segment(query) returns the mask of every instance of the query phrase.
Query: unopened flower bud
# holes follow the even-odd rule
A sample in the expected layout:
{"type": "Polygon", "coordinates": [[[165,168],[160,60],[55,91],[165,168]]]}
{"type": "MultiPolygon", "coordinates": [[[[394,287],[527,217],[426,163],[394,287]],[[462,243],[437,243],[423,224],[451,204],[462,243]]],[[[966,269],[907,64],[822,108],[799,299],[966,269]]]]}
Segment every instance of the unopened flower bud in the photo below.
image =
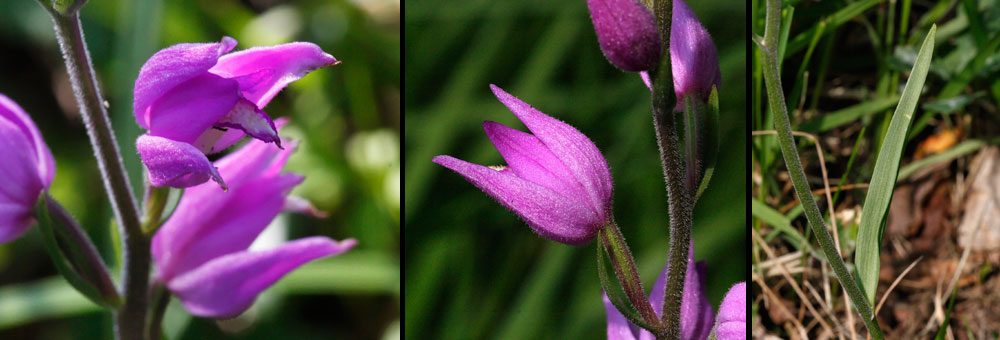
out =
{"type": "Polygon", "coordinates": [[[646,6],[635,0],[587,0],[588,6],[601,49],[608,60],[617,67],[625,71],[634,72],[645,71],[651,69],[659,62],[661,55],[661,43],[654,16],[646,6]]]}

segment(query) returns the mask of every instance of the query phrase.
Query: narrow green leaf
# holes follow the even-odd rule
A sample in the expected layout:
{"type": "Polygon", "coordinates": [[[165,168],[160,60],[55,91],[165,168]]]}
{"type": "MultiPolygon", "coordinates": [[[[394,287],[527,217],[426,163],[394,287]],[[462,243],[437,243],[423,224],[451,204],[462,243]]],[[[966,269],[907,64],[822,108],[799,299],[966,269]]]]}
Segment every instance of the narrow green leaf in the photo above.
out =
{"type": "Polygon", "coordinates": [[[852,3],[828,16],[809,29],[797,35],[789,41],[786,49],[779,56],[787,57],[807,47],[815,34],[815,31],[823,29],[828,33],[833,32],[841,25],[853,19],[872,7],[880,3],[880,0],[865,0],[852,3]],[[825,27],[820,28],[822,22],[825,22],[825,27]]]}
{"type": "Polygon", "coordinates": [[[766,223],[774,228],[778,231],[786,234],[799,243],[799,249],[803,249],[809,252],[813,251],[805,237],[791,226],[790,220],[780,213],[755,198],[751,198],[751,214],[755,217],[766,223]]]}
{"type": "MultiPolygon", "coordinates": [[[[778,52],[776,56],[785,56],[785,51],[788,45],[791,23],[794,16],[795,7],[786,7],[783,11],[781,21],[778,46],[778,52]]],[[[780,57],[778,60],[779,69],[783,64],[784,58],[780,57]]]]}
{"type": "Polygon", "coordinates": [[[920,94],[926,79],[933,51],[936,26],[934,26],[925,38],[898,105],[893,115],[886,135],[881,147],[863,209],[862,219],[859,228],[855,258],[860,282],[869,302],[874,304],[875,294],[878,281],[879,263],[879,256],[884,227],[906,137],[906,132],[918,103],[920,94]]]}
{"type": "Polygon", "coordinates": [[[967,140],[947,150],[908,164],[905,166],[901,167],[898,175],[897,182],[905,179],[920,169],[930,165],[937,164],[942,162],[949,161],[976,151],[987,144],[981,140],[967,140]]]}
{"type": "Polygon", "coordinates": [[[953,312],[954,303],[956,296],[957,291],[957,287],[953,289],[953,290],[949,300],[947,311],[945,315],[945,319],[941,325],[938,332],[936,333],[935,340],[942,340],[946,339],[946,335],[947,331],[953,312]]]}
{"type": "Polygon", "coordinates": [[[873,114],[890,108],[898,103],[900,97],[892,96],[893,97],[880,98],[872,100],[868,100],[853,106],[827,114],[821,116],[811,120],[804,122],[798,126],[797,130],[802,132],[815,133],[827,131],[840,126],[853,122],[862,117],[869,116],[873,114]]]}

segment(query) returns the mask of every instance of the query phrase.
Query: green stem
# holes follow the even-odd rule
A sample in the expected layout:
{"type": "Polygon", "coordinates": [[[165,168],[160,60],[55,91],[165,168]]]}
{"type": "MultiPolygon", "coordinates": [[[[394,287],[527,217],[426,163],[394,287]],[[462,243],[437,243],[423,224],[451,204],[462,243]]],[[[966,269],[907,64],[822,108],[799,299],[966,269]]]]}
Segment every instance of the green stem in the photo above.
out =
{"type": "Polygon", "coordinates": [[[148,278],[150,266],[149,241],[141,231],[138,208],[132,193],[127,174],[124,170],[117,145],[99,89],[82,30],[76,9],[60,14],[51,10],[54,27],[81,115],[83,119],[102,174],[103,181],[123,237],[123,271],[122,275],[125,303],[116,315],[116,337],[121,340],[142,339],[145,320],[148,278]]]}
{"type": "Polygon", "coordinates": [[[811,193],[797,150],[793,137],[779,75],[777,50],[780,19],[780,0],[767,0],[764,42],[759,46],[769,104],[774,114],[774,124],[778,134],[778,141],[797,196],[806,215],[808,223],[824,253],[837,278],[847,291],[848,295],[856,307],[873,339],[882,340],[883,336],[871,307],[858,285],[848,271],[826,227],[821,213],[811,193]]]}
{"type": "Polygon", "coordinates": [[[151,303],[152,301],[150,318],[147,325],[148,340],[157,340],[161,339],[162,333],[162,321],[171,297],[171,293],[162,282],[154,282],[150,289],[151,303]]]}

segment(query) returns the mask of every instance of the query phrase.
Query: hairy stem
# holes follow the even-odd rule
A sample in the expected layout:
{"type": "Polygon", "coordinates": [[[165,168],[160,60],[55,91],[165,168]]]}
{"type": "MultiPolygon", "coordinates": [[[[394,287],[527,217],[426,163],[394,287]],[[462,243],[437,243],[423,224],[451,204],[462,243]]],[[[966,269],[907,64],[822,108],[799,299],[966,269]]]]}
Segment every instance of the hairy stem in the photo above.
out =
{"type": "Polygon", "coordinates": [[[657,0],[654,4],[654,10],[661,41],[661,60],[656,69],[652,71],[652,113],[668,196],[670,220],[670,244],[668,258],[667,280],[662,310],[662,320],[666,329],[662,339],[680,339],[680,312],[687,267],[687,259],[690,242],[693,204],[692,189],[687,187],[687,172],[685,161],[681,159],[679,141],[673,109],[676,105],[671,66],[669,44],[672,20],[672,0],[657,0]]]}
{"type": "Polygon", "coordinates": [[[140,224],[139,213],[121,158],[97,82],[77,12],[73,10],[63,14],[52,12],[55,30],[81,115],[84,121],[102,176],[106,191],[109,196],[123,239],[123,264],[122,283],[125,300],[124,305],[116,312],[116,337],[121,340],[142,339],[146,313],[148,276],[150,267],[149,240],[142,232],[140,224]]]}
{"type": "Polygon", "coordinates": [[[780,0],[767,0],[765,34],[760,46],[763,71],[770,109],[774,114],[774,124],[778,134],[778,141],[797,196],[804,210],[809,225],[816,237],[839,281],[843,285],[862,318],[873,339],[881,340],[883,336],[870,304],[847,269],[826,227],[821,213],[811,193],[793,138],[787,109],[779,75],[777,48],[780,19],[780,0]]]}

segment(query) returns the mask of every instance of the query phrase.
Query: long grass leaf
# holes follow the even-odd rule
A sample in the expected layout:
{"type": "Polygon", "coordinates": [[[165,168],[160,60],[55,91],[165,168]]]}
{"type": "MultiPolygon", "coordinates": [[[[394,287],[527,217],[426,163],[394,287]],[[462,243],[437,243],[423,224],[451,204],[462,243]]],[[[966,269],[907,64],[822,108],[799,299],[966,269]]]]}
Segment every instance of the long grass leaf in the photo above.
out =
{"type": "Polygon", "coordinates": [[[814,35],[817,30],[825,29],[828,32],[832,32],[841,25],[857,17],[870,8],[880,3],[880,0],[865,0],[852,3],[829,16],[821,21],[825,23],[825,27],[820,28],[820,23],[818,23],[809,29],[797,35],[789,41],[787,47],[780,56],[786,57],[799,51],[808,46],[814,35]]]}
{"type": "Polygon", "coordinates": [[[854,122],[860,118],[874,114],[890,108],[898,103],[899,97],[893,96],[889,97],[869,100],[847,108],[823,115],[814,119],[804,122],[798,126],[797,130],[802,132],[813,133],[824,132],[854,122]]]}
{"type": "Polygon", "coordinates": [[[881,147],[863,209],[862,219],[860,225],[855,258],[860,281],[870,303],[874,303],[878,277],[881,242],[886,218],[906,138],[906,133],[917,105],[928,71],[933,52],[936,27],[932,27],[921,47],[909,78],[901,96],[900,103],[893,114],[887,134],[881,147]]]}

